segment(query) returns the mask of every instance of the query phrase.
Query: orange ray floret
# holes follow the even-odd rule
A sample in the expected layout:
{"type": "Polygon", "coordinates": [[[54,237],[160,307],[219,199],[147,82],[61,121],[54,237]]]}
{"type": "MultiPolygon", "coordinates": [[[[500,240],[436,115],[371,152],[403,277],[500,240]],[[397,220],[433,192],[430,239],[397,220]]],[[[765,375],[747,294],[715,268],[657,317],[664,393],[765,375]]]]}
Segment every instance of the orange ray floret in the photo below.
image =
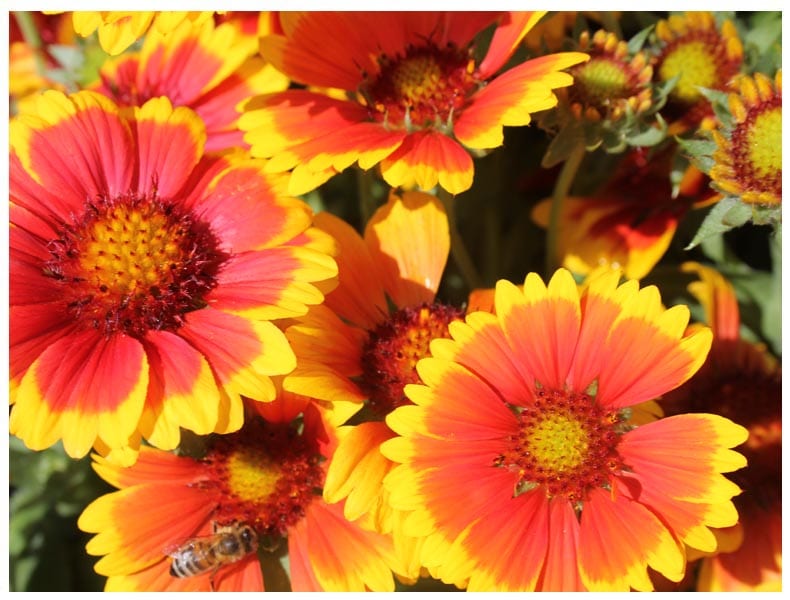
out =
{"type": "Polygon", "coordinates": [[[471,152],[485,151],[502,145],[502,126],[527,125],[533,112],[551,108],[557,101],[552,90],[572,84],[572,78],[561,70],[587,59],[584,53],[561,53],[536,58],[497,75],[527,33],[541,17],[543,12],[465,13],[427,12],[368,13],[292,12],[279,15],[282,32],[263,37],[261,44],[262,55],[293,80],[312,87],[345,90],[350,100],[337,100],[311,90],[292,90],[250,100],[240,121],[253,155],[272,158],[271,169],[281,171],[291,170],[290,193],[305,193],[355,163],[366,170],[380,163],[382,176],[393,187],[414,185],[426,190],[438,185],[455,195],[471,187],[474,171],[471,152]],[[474,38],[491,24],[496,25],[487,53],[477,65],[474,56],[474,38]]]}
{"type": "Polygon", "coordinates": [[[337,269],[320,234],[311,234],[311,210],[298,200],[283,195],[283,178],[265,174],[261,163],[233,153],[212,157],[204,156],[205,128],[195,113],[184,107],[174,108],[166,98],[156,98],[139,107],[121,108],[99,93],[84,91],[69,96],[49,91],[37,98],[34,114],[25,112],[11,122],[10,180],[11,218],[10,358],[12,386],[11,432],[32,448],[41,449],[61,440],[72,457],[85,456],[93,446],[128,463],[134,460],[141,436],[164,449],[178,445],[181,426],[201,434],[239,429],[243,419],[241,394],[267,402],[275,398],[270,376],[291,372],[296,361],[284,335],[270,320],[301,315],[324,298],[315,283],[334,277],[337,269]]]}
{"type": "Polygon", "coordinates": [[[718,415],[690,415],[632,420],[635,405],[668,392],[689,379],[704,361],[711,343],[710,330],[685,333],[689,315],[685,307],[664,308],[655,287],[640,288],[634,280],[618,286],[619,273],[602,272],[579,289],[568,271],[558,270],[547,285],[535,274],[528,275],[522,288],[500,280],[495,291],[496,314],[474,313],[449,328],[451,339],[435,340],[430,347],[434,355],[417,363],[421,382],[404,388],[412,404],[398,407],[385,418],[397,436],[381,444],[381,453],[398,464],[383,480],[392,506],[404,511],[411,534],[422,536],[424,564],[435,578],[473,591],[653,590],[649,568],[676,582],[685,574],[686,558],[682,542],[712,541],[710,528],[738,520],[731,499],[740,489],[722,475],[746,464],[742,455],[730,449],[745,440],[746,429],[718,415]]]}

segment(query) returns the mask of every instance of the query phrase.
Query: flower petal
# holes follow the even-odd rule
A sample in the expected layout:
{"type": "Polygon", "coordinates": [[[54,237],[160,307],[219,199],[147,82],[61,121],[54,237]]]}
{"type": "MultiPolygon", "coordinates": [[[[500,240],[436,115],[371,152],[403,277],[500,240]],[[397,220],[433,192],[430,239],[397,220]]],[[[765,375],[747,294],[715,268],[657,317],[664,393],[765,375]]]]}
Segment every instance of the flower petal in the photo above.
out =
{"type": "Polygon", "coordinates": [[[548,11],[508,11],[501,19],[495,31],[485,57],[478,67],[479,78],[487,79],[498,71],[507,61],[517,48],[523,38],[548,11]]]}
{"type": "Polygon", "coordinates": [[[185,183],[200,160],[204,150],[206,138],[205,127],[199,116],[187,107],[174,108],[167,97],[162,96],[148,101],[141,107],[132,109],[135,121],[137,142],[139,150],[139,167],[137,183],[139,191],[146,192],[155,189],[160,197],[173,198],[185,183]]]}
{"type": "Polygon", "coordinates": [[[338,432],[340,441],[330,461],[324,485],[324,498],[330,505],[344,499],[344,516],[350,521],[355,521],[363,515],[376,509],[381,502],[382,481],[393,465],[379,452],[379,445],[395,435],[383,422],[366,422],[358,425],[340,428],[338,432]]]}
{"type": "Polygon", "coordinates": [[[199,435],[206,435],[212,432],[217,424],[220,401],[220,391],[205,357],[178,335],[166,331],[148,332],[144,343],[150,367],[149,397],[141,419],[140,429],[144,437],[156,447],[168,450],[175,448],[180,442],[180,428],[188,429],[199,435]]]}
{"type": "Polygon", "coordinates": [[[689,318],[688,308],[680,304],[664,311],[657,289],[649,285],[625,300],[605,345],[606,358],[601,367],[598,388],[598,398],[608,406],[617,407],[628,406],[655,398],[677,387],[689,379],[704,363],[712,342],[712,332],[706,328],[701,328],[681,338],[689,318]],[[648,345],[643,340],[651,340],[648,345]]]}
{"type": "Polygon", "coordinates": [[[247,252],[241,255],[235,255],[224,264],[218,278],[218,285],[207,297],[207,301],[217,308],[249,319],[266,320],[301,316],[307,313],[309,305],[318,305],[325,297],[311,282],[329,279],[337,273],[335,261],[330,257],[307,248],[293,247],[279,247],[257,252],[247,252]]]}
{"type": "Polygon", "coordinates": [[[287,179],[282,176],[268,174],[263,171],[264,161],[244,159],[237,155],[232,155],[229,159],[226,169],[214,178],[204,195],[194,206],[195,213],[209,223],[226,251],[236,253],[273,247],[290,241],[308,228],[311,222],[312,210],[303,202],[286,194],[287,179]]]}
{"type": "Polygon", "coordinates": [[[376,211],[367,224],[364,238],[373,259],[383,273],[386,292],[397,307],[416,307],[424,302],[432,302],[440,283],[450,250],[450,241],[448,221],[443,206],[434,196],[418,192],[404,192],[400,197],[391,191],[388,202],[376,211]]]}
{"type": "MultiPolygon", "coordinates": [[[[69,96],[57,91],[49,90],[37,96],[33,113],[23,113],[9,124],[9,137],[12,150],[17,155],[24,170],[49,192],[41,201],[53,194],[61,199],[50,208],[71,206],[73,212],[88,199],[101,195],[113,196],[129,191],[137,159],[133,153],[132,138],[129,127],[112,101],[95,92],[81,91],[69,96]]],[[[59,208],[58,215],[66,222],[70,216],[69,212],[59,208]]],[[[29,207],[38,214],[45,212],[29,207]]]]}
{"type": "Polygon", "coordinates": [[[564,389],[575,351],[581,325],[581,315],[578,289],[570,273],[560,268],[552,278],[547,288],[537,274],[531,273],[527,276],[522,290],[503,280],[497,283],[495,295],[496,313],[517,360],[524,365],[531,378],[547,388],[558,390],[564,389]]]}
{"type": "Polygon", "coordinates": [[[653,591],[653,585],[647,573],[648,565],[672,581],[680,581],[684,575],[685,557],[682,547],[656,516],[640,503],[633,501],[621,494],[613,496],[611,492],[600,489],[592,489],[585,503],[580,525],[578,554],[580,575],[583,583],[591,591],[628,591],[632,588],[638,591],[653,591]]]}
{"type": "Polygon", "coordinates": [[[423,190],[430,190],[438,184],[452,194],[458,194],[470,188],[473,180],[474,169],[471,157],[456,141],[445,135],[432,130],[408,134],[398,148],[381,161],[382,177],[393,187],[405,186],[413,181],[423,190]]]}
{"type": "Polygon", "coordinates": [[[323,591],[337,592],[362,591],[394,591],[392,568],[395,560],[391,539],[374,532],[365,531],[344,518],[342,504],[329,505],[320,501],[313,501],[308,507],[303,521],[304,527],[300,533],[307,536],[307,552],[315,577],[323,591]]]}
{"type": "Polygon", "coordinates": [[[289,373],[295,367],[295,357],[282,331],[269,321],[251,321],[217,310],[207,308],[188,313],[185,325],[179,329],[179,334],[202,353],[207,359],[215,375],[233,404],[241,405],[240,395],[264,401],[271,401],[276,397],[276,391],[269,376],[289,373]]]}
{"type": "Polygon", "coordinates": [[[588,55],[576,52],[568,52],[548,55],[527,61],[509,70],[492,81],[472,97],[469,103],[454,125],[454,134],[463,145],[470,148],[492,148],[500,146],[503,141],[502,127],[528,125],[531,121],[531,113],[551,108],[558,103],[552,89],[572,85],[572,76],[559,70],[589,59],[588,55]]]}
{"type": "Polygon", "coordinates": [[[339,283],[338,287],[327,296],[326,304],[342,318],[366,329],[372,329],[388,315],[389,311],[384,292],[384,284],[379,275],[380,269],[360,235],[346,222],[328,212],[322,212],[316,215],[315,222],[316,227],[332,236],[338,244],[337,262],[339,283]]]}
{"type": "Polygon", "coordinates": [[[66,453],[75,458],[85,456],[99,437],[111,447],[124,447],[135,430],[144,404],[148,382],[148,364],[140,342],[124,335],[117,335],[107,338],[92,329],[61,338],[47,347],[30,367],[22,379],[10,417],[10,430],[33,449],[43,449],[62,439],[66,453]]]}

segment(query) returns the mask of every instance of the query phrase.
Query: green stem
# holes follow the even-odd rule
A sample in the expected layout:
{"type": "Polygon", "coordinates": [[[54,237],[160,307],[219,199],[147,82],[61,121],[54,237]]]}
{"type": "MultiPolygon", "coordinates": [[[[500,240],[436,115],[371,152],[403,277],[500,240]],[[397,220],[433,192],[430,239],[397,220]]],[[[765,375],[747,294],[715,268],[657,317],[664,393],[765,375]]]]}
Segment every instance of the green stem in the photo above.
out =
{"type": "Polygon", "coordinates": [[[566,160],[555,183],[552,199],[546,245],[546,276],[550,278],[560,265],[562,261],[558,254],[558,240],[560,220],[563,205],[586,151],[584,143],[581,139],[573,149],[566,160]]]}
{"type": "Polygon", "coordinates": [[[463,239],[458,229],[455,209],[457,200],[452,194],[440,187],[437,196],[444,206],[448,219],[451,244],[451,254],[462,275],[466,284],[470,290],[483,287],[481,278],[464,243],[463,239]]]}

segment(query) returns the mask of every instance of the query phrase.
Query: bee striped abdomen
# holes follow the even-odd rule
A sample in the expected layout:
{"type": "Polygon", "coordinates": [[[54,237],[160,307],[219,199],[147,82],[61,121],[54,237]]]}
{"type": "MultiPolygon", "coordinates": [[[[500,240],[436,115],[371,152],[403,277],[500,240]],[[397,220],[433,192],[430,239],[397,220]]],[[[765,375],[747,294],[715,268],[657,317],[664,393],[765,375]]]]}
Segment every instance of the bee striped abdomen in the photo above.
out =
{"type": "Polygon", "coordinates": [[[191,542],[180,550],[173,558],[170,569],[171,576],[183,578],[198,575],[207,571],[218,564],[217,553],[215,546],[202,544],[191,542]]]}
{"type": "Polygon", "coordinates": [[[253,528],[243,523],[234,522],[228,525],[222,526],[214,525],[214,533],[211,535],[193,538],[184,543],[174,551],[166,553],[173,559],[170,566],[170,575],[179,578],[191,577],[212,571],[211,586],[213,590],[213,576],[220,567],[239,561],[248,555],[257,551],[258,545],[258,536],[253,528]]]}

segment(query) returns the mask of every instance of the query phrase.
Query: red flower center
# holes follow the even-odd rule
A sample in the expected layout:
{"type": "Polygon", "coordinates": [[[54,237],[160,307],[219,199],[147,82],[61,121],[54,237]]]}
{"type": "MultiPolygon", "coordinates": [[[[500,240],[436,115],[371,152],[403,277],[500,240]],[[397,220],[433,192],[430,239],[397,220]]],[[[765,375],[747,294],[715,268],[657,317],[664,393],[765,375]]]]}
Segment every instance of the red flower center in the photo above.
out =
{"type": "Polygon", "coordinates": [[[238,433],[217,437],[203,460],[209,464],[213,474],[201,485],[216,489],[221,497],[213,519],[218,523],[225,524],[235,521],[251,525],[260,536],[263,547],[274,547],[287,533],[288,529],[304,517],[306,507],[323,492],[324,472],[320,465],[322,459],[317,447],[299,433],[298,429],[290,424],[275,424],[256,419],[248,424],[238,433]]]}
{"type": "Polygon", "coordinates": [[[207,225],[175,206],[157,198],[155,193],[143,196],[131,193],[113,198],[102,197],[87,204],[85,212],[72,223],[63,226],[59,238],[51,241],[48,248],[53,258],[45,264],[44,274],[57,280],[63,288],[62,296],[74,318],[85,326],[100,330],[106,335],[121,332],[141,338],[147,330],[175,329],[183,323],[183,314],[205,306],[204,296],[215,286],[218,270],[227,257],[218,247],[218,241],[207,225]]]}
{"type": "Polygon", "coordinates": [[[383,56],[379,59],[381,68],[378,77],[371,81],[365,80],[362,85],[360,91],[367,102],[373,119],[391,126],[408,130],[430,128],[451,129],[453,116],[466,104],[467,97],[480,85],[474,74],[474,61],[468,52],[449,44],[443,49],[430,42],[426,45],[418,47],[409,46],[404,56],[398,55],[394,57],[383,56]]]}
{"type": "Polygon", "coordinates": [[[781,96],[776,96],[749,109],[745,120],[737,124],[733,130],[731,139],[733,159],[732,164],[739,182],[744,190],[770,191],[780,198],[782,189],[782,119],[781,96]]]}
{"type": "Polygon", "coordinates": [[[616,449],[624,427],[620,413],[605,410],[587,394],[567,391],[540,390],[535,401],[526,407],[518,408],[518,432],[510,436],[508,450],[494,460],[495,466],[506,468],[517,476],[514,491],[516,495],[542,485],[548,497],[561,497],[573,502],[583,501],[590,489],[606,486],[614,473],[622,469],[622,463],[616,449]]]}
{"type": "Polygon", "coordinates": [[[406,384],[421,382],[416,370],[416,363],[422,358],[430,356],[429,345],[434,338],[449,336],[448,325],[451,321],[462,318],[462,311],[453,307],[440,304],[425,305],[415,308],[404,308],[393,314],[389,320],[381,324],[371,332],[363,350],[362,358],[363,374],[360,386],[369,397],[368,407],[377,416],[382,418],[397,407],[410,402],[402,390],[406,384]]]}

